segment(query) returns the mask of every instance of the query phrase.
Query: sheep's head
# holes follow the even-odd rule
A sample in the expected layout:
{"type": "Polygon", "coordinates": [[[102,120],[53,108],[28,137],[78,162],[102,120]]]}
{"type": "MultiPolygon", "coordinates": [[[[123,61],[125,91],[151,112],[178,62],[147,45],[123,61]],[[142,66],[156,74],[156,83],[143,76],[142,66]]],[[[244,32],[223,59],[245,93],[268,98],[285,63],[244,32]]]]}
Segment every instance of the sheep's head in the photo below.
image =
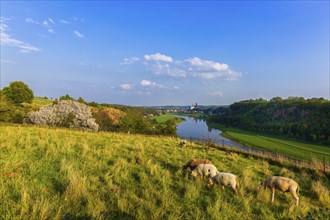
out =
{"type": "Polygon", "coordinates": [[[196,177],[198,174],[197,170],[193,170],[193,172],[192,170],[190,175],[194,177],[196,177]]]}
{"type": "Polygon", "coordinates": [[[214,184],[212,178],[209,178],[208,181],[208,185],[213,185],[214,184]]]}
{"type": "Polygon", "coordinates": [[[257,186],[259,190],[263,187],[264,183],[263,182],[259,182],[257,186]]]}

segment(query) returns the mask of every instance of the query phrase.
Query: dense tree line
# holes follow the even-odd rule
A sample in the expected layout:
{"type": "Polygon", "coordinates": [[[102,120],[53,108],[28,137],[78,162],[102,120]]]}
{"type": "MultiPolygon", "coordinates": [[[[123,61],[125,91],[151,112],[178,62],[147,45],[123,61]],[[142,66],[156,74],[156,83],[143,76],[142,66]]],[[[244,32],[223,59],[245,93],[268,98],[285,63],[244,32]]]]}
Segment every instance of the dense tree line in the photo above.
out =
{"type": "Polygon", "coordinates": [[[301,97],[290,97],[286,99],[276,97],[268,101],[263,99],[250,100],[246,100],[234,103],[226,109],[216,110],[222,114],[214,114],[209,117],[209,121],[246,129],[257,131],[283,135],[312,141],[326,144],[330,144],[330,101],[323,98],[319,98],[305,99],[301,97]]]}

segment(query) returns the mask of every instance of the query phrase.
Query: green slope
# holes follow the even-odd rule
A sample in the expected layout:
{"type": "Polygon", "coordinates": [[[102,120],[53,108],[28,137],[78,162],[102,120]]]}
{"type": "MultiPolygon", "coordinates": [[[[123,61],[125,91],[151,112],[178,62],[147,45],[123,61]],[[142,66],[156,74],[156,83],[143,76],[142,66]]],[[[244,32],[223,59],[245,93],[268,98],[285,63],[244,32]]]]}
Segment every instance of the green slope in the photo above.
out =
{"type": "Polygon", "coordinates": [[[312,173],[302,170],[293,171],[288,168],[271,165],[265,161],[241,156],[235,153],[229,155],[222,151],[207,148],[190,142],[185,148],[180,148],[178,138],[108,133],[97,133],[30,126],[0,125],[0,219],[152,219],[275,219],[305,217],[310,211],[323,209],[330,206],[329,190],[330,182],[322,173],[312,173]],[[192,158],[203,158],[212,160],[219,170],[233,173],[238,176],[241,184],[240,195],[236,195],[229,189],[222,191],[219,186],[207,187],[206,183],[200,179],[194,180],[181,173],[180,166],[192,158]],[[281,175],[293,178],[300,184],[301,205],[296,209],[292,196],[287,193],[276,193],[274,204],[270,204],[270,191],[258,191],[255,184],[271,175],[281,175]]]}

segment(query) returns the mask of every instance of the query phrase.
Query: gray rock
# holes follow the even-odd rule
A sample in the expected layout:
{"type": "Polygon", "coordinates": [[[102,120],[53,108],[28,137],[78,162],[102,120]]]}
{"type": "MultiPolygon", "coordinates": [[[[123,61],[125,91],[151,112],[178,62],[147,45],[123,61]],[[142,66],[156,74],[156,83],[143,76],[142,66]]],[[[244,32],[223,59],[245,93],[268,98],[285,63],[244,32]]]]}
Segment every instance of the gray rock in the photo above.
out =
{"type": "Polygon", "coordinates": [[[38,111],[33,112],[25,118],[24,123],[31,124],[51,126],[56,126],[73,128],[87,130],[98,131],[99,127],[92,115],[90,108],[86,105],[75,101],[67,100],[63,100],[53,104],[48,105],[43,107],[38,111]]]}

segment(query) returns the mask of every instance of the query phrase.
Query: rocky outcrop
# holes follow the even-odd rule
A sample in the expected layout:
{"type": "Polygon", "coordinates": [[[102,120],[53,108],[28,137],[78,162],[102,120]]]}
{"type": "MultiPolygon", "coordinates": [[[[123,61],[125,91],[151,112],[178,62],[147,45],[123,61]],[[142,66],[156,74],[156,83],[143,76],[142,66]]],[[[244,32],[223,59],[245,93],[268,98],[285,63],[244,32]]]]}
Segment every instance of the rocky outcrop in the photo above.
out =
{"type": "Polygon", "coordinates": [[[33,112],[25,118],[24,123],[34,124],[39,125],[53,126],[66,127],[87,130],[98,131],[99,127],[92,115],[90,108],[86,105],[75,101],[68,100],[64,100],[46,106],[40,109],[39,111],[33,112]]]}

